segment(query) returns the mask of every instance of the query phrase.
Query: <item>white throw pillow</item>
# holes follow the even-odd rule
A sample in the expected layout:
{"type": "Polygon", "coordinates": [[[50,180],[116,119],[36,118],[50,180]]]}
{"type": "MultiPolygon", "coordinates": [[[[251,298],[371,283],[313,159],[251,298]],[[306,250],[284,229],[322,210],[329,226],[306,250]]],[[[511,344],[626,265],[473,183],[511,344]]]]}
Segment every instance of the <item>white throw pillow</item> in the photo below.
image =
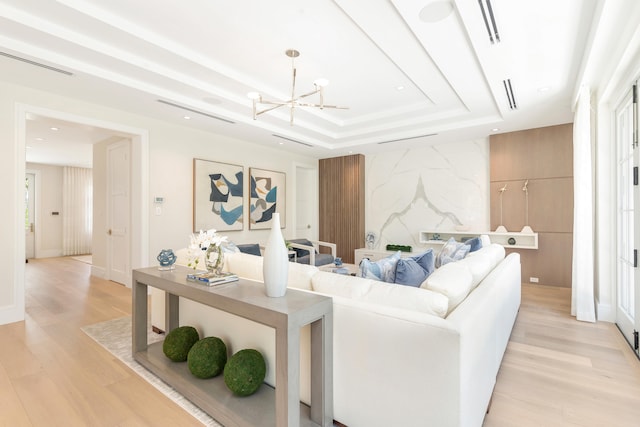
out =
{"type": "Polygon", "coordinates": [[[473,277],[467,266],[458,262],[452,262],[439,268],[426,279],[420,287],[426,289],[440,293],[444,295],[448,298],[448,312],[450,312],[467,297],[472,288],[473,277]]]}

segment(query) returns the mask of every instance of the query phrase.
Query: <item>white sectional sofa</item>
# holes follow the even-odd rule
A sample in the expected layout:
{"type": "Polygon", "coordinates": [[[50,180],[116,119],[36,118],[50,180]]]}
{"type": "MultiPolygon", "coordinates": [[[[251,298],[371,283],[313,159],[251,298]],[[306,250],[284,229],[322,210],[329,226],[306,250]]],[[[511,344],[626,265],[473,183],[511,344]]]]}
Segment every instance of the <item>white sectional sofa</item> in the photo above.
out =
{"type": "MultiPolygon", "coordinates": [[[[334,376],[333,381],[334,419],[350,427],[430,426],[439,427],[480,427],[489,405],[497,374],[520,306],[521,269],[519,253],[506,256],[503,246],[492,244],[469,255],[464,259],[439,268],[418,288],[319,271],[317,267],[290,263],[288,287],[332,296],[334,312],[333,347],[334,376]]],[[[248,347],[259,349],[265,355],[268,364],[267,383],[274,385],[273,369],[275,365],[274,334],[272,329],[183,299],[180,303],[180,323],[196,326],[204,336],[220,336],[232,352],[248,347]]],[[[246,279],[262,280],[262,257],[235,252],[226,256],[227,269],[246,279]]],[[[301,400],[309,403],[309,352],[308,331],[304,331],[301,346],[301,400]]],[[[152,324],[164,330],[164,299],[156,289],[152,301],[152,324]]]]}

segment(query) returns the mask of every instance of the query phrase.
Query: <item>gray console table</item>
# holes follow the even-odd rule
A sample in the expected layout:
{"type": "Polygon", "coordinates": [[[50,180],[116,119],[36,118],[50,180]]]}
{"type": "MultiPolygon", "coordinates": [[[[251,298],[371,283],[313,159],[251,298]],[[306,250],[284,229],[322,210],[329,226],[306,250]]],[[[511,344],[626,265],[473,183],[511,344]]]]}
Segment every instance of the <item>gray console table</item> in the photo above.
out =
{"type": "Polygon", "coordinates": [[[310,426],[333,426],[332,364],[333,342],[332,336],[333,319],[331,298],[289,288],[283,298],[270,298],[266,296],[263,284],[253,281],[241,280],[217,287],[211,287],[187,281],[186,276],[190,269],[178,266],[174,271],[160,271],[155,267],[133,270],[133,284],[132,349],[134,359],[151,371],[225,426],[275,426],[279,427],[310,426]],[[166,291],[166,330],[170,331],[179,325],[179,297],[186,298],[274,328],[276,343],[276,389],[264,384],[254,395],[247,397],[235,397],[224,383],[222,376],[206,380],[199,379],[191,375],[186,363],[174,363],[164,356],[161,342],[149,345],[147,341],[148,297],[148,286],[166,291]],[[299,402],[299,355],[300,327],[311,324],[311,408],[299,402]]]}

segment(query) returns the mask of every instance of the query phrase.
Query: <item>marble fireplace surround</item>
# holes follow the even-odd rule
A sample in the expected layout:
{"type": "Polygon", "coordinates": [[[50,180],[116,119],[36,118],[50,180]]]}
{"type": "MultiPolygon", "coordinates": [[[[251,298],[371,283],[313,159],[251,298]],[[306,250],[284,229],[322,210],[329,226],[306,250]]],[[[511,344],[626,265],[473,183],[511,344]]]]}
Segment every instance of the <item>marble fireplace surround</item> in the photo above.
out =
{"type": "Polygon", "coordinates": [[[366,156],[365,231],[373,231],[377,237],[374,249],[384,249],[387,244],[411,245],[415,250],[420,248],[419,235],[421,230],[452,230],[463,227],[473,230],[490,230],[490,197],[489,193],[490,163],[489,138],[452,143],[366,156]]]}

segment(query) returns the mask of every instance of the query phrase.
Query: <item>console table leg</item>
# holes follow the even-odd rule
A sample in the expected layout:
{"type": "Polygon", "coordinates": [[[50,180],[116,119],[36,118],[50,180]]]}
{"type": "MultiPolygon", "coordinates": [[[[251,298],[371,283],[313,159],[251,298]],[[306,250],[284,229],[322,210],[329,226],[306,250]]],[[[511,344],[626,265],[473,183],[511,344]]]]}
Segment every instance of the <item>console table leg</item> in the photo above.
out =
{"type": "Polygon", "coordinates": [[[323,316],[323,318],[311,323],[311,411],[310,416],[312,421],[322,426],[329,427],[333,426],[333,397],[332,393],[333,387],[333,339],[326,339],[327,336],[332,337],[332,314],[323,316]]]}
{"type": "Polygon", "coordinates": [[[147,350],[147,316],[148,312],[147,289],[147,285],[139,282],[134,277],[132,291],[133,296],[132,299],[132,353],[134,356],[136,352],[147,350]]]}

